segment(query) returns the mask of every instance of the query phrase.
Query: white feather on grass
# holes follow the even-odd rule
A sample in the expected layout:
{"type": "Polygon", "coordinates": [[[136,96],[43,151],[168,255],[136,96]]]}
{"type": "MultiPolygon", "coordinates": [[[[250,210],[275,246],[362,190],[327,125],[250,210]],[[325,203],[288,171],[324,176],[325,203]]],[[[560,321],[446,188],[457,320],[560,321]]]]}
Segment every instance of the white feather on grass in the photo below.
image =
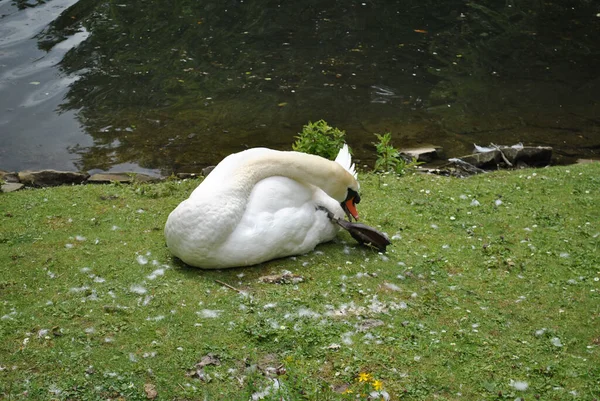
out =
{"type": "Polygon", "coordinates": [[[485,153],[490,152],[495,150],[497,149],[493,147],[489,147],[479,146],[476,144],[474,144],[476,154],[477,153],[485,153]]]}

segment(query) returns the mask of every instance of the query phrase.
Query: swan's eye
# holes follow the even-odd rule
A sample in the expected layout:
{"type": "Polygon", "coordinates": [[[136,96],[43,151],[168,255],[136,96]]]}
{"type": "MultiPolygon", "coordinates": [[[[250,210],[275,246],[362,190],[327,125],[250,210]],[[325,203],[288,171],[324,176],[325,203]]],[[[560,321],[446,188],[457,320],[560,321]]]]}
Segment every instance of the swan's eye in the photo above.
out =
{"type": "Polygon", "coordinates": [[[345,201],[352,200],[354,204],[356,204],[360,203],[361,198],[357,191],[354,190],[350,188],[348,188],[348,192],[345,201]]]}

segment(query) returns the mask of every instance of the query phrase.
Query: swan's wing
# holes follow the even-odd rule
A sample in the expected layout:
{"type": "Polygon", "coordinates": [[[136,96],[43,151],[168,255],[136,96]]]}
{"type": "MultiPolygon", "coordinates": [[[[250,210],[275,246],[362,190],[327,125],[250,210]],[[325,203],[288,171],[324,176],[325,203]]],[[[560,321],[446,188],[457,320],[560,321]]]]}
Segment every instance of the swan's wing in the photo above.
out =
{"type": "Polygon", "coordinates": [[[225,182],[228,182],[233,174],[241,168],[241,166],[249,160],[276,151],[266,148],[253,148],[237,153],[231,154],[222,160],[193,192],[190,197],[194,197],[206,192],[210,191],[214,188],[221,188],[225,182]]]}
{"type": "Polygon", "coordinates": [[[330,202],[327,206],[339,209],[336,214],[341,217],[344,213],[338,202],[331,198],[320,189],[309,184],[301,183],[286,177],[274,176],[260,181],[253,187],[241,220],[226,241],[218,249],[219,254],[233,265],[249,265],[281,257],[309,252],[318,244],[333,239],[339,228],[332,223],[325,213],[316,208],[327,196],[330,202]]]}
{"type": "Polygon", "coordinates": [[[349,151],[347,144],[344,144],[340,150],[335,160],[339,164],[351,174],[352,174],[355,179],[357,179],[357,173],[355,168],[355,164],[352,162],[352,158],[349,151]]]}

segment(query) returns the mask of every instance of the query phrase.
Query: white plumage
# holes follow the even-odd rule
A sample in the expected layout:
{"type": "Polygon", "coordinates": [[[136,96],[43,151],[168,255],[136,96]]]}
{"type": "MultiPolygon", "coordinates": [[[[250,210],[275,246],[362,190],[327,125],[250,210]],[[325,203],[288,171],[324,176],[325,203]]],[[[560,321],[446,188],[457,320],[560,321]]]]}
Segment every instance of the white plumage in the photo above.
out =
{"type": "Polygon", "coordinates": [[[357,173],[355,169],[355,165],[352,161],[351,155],[348,147],[345,143],[342,148],[339,152],[335,160],[339,164],[346,170],[356,179],[358,179],[357,173]]]}
{"type": "Polygon", "coordinates": [[[252,149],[231,155],[224,159],[192,193],[188,199],[183,201],[169,216],[165,228],[166,243],[172,253],[190,265],[202,268],[223,268],[252,265],[277,258],[309,252],[318,244],[333,239],[339,229],[320,207],[324,207],[340,218],[345,215],[341,204],[358,191],[355,169],[346,145],[340,151],[335,162],[316,156],[295,152],[284,152],[263,148],[252,149]]]}

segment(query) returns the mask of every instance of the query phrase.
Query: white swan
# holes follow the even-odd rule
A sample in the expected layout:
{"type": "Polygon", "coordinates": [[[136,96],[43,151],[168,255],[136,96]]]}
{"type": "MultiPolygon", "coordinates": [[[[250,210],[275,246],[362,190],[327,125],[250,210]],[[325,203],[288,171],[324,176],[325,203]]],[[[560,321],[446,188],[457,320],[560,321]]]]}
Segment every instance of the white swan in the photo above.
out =
{"type": "Polygon", "coordinates": [[[305,253],[314,249],[317,244],[332,240],[340,228],[327,217],[325,208],[333,213],[335,217],[342,218],[346,212],[358,218],[355,206],[359,201],[357,176],[347,146],[343,146],[334,162],[317,156],[296,152],[287,152],[261,148],[251,149],[225,157],[192,194],[172,211],[166,222],[165,235],[167,246],[173,254],[189,265],[209,269],[247,266],[282,257],[305,253]]]}

